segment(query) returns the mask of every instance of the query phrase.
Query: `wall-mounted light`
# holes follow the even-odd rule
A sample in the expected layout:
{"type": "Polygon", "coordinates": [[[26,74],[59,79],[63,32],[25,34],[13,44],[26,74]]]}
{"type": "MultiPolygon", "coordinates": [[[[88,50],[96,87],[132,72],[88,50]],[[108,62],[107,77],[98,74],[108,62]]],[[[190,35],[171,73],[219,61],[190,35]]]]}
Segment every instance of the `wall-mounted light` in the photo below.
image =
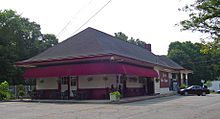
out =
{"type": "Polygon", "coordinates": [[[110,58],[110,60],[114,60],[115,59],[112,55],[110,58]]]}

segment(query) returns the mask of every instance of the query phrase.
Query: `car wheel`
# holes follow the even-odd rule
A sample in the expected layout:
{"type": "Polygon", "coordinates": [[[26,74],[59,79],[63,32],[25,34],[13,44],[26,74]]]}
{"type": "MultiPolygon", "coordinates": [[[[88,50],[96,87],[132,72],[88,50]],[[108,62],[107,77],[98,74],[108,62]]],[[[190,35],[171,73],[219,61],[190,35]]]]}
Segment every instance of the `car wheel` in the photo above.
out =
{"type": "Polygon", "coordinates": [[[206,96],[206,92],[202,92],[202,96],[206,96]]]}
{"type": "Polygon", "coordinates": [[[184,95],[187,96],[188,94],[188,92],[184,92],[184,95]]]}

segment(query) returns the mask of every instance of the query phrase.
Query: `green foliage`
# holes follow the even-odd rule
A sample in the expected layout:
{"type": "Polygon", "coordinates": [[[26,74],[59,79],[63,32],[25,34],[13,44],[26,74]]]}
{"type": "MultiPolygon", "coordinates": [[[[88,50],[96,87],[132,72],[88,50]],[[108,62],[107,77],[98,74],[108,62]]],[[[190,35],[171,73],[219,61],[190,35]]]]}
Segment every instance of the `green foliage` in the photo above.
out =
{"type": "Polygon", "coordinates": [[[220,76],[219,75],[216,79],[216,80],[220,80],[220,76]]]}
{"type": "Polygon", "coordinates": [[[20,97],[24,96],[24,85],[23,84],[19,84],[17,88],[18,92],[18,96],[22,96],[20,97]]]}
{"type": "Polygon", "coordinates": [[[18,93],[19,96],[24,96],[24,90],[19,90],[18,93]]]}
{"type": "Polygon", "coordinates": [[[220,33],[220,23],[219,19],[220,15],[220,1],[218,0],[196,0],[195,3],[191,4],[192,5],[187,5],[181,9],[179,10],[184,11],[189,13],[189,19],[181,21],[180,24],[182,27],[181,31],[182,30],[185,30],[198,31],[202,33],[206,33],[209,34],[210,37],[209,38],[213,39],[213,41],[205,42],[203,42],[204,46],[202,50],[201,51],[205,53],[214,52],[218,51],[219,53],[220,43],[220,37],[219,39],[220,33]]]}
{"type": "Polygon", "coordinates": [[[146,43],[145,42],[138,39],[134,39],[132,36],[129,40],[128,37],[129,36],[127,36],[123,33],[121,32],[117,32],[119,33],[115,33],[115,37],[123,40],[136,45],[144,48],[144,47],[146,43]]]}
{"type": "Polygon", "coordinates": [[[23,84],[19,84],[17,88],[18,92],[19,90],[23,90],[24,92],[24,85],[23,84]]]}
{"type": "Polygon", "coordinates": [[[123,40],[126,41],[128,40],[128,36],[127,36],[123,33],[121,32],[117,32],[119,33],[115,33],[115,37],[123,40]]]}
{"type": "Polygon", "coordinates": [[[15,95],[13,94],[11,94],[10,97],[10,99],[16,99],[15,95]]]}
{"type": "Polygon", "coordinates": [[[210,54],[204,54],[199,51],[203,48],[203,44],[199,43],[192,43],[188,41],[182,43],[177,41],[175,42],[170,43],[168,51],[168,57],[170,58],[185,68],[193,71],[193,74],[189,75],[189,85],[191,85],[196,84],[201,85],[201,80],[211,80],[216,79],[216,78],[220,73],[220,65],[219,58],[220,60],[220,55],[210,54]]]}
{"type": "Polygon", "coordinates": [[[4,81],[4,82],[0,84],[0,100],[8,100],[10,98],[9,85],[7,81],[4,81]]]}
{"type": "Polygon", "coordinates": [[[214,91],[209,92],[212,94],[220,94],[214,91]]]}
{"type": "Polygon", "coordinates": [[[5,79],[11,84],[24,84],[23,74],[24,72],[24,68],[19,67],[15,67],[14,64],[15,62],[30,58],[31,57],[37,54],[58,43],[58,41],[54,35],[50,34],[42,34],[40,30],[40,25],[34,22],[29,21],[29,19],[21,16],[16,13],[15,11],[11,10],[0,10],[0,75],[0,82],[5,80],[5,79]]]}
{"type": "Polygon", "coordinates": [[[134,77],[129,78],[135,82],[138,82],[136,81],[140,78],[138,76],[134,76],[134,77]]]}
{"type": "Polygon", "coordinates": [[[112,92],[111,91],[110,95],[115,95],[116,97],[116,99],[120,99],[120,92],[116,91],[112,92]]]}
{"type": "Polygon", "coordinates": [[[184,89],[188,87],[187,86],[183,84],[180,88],[180,89],[184,89]]]}
{"type": "Polygon", "coordinates": [[[124,75],[123,78],[123,80],[128,80],[128,76],[126,75],[124,75]]]}
{"type": "Polygon", "coordinates": [[[210,80],[206,82],[206,85],[207,87],[211,87],[212,86],[212,82],[210,80]]]}

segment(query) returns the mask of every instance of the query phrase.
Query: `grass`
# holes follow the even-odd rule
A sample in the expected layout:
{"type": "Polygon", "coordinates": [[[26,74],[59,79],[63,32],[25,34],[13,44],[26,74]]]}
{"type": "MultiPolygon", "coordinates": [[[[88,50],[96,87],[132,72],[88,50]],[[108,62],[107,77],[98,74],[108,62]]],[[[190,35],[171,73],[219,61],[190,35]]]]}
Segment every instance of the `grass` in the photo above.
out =
{"type": "Polygon", "coordinates": [[[212,94],[220,94],[220,93],[214,92],[209,92],[212,94]]]}

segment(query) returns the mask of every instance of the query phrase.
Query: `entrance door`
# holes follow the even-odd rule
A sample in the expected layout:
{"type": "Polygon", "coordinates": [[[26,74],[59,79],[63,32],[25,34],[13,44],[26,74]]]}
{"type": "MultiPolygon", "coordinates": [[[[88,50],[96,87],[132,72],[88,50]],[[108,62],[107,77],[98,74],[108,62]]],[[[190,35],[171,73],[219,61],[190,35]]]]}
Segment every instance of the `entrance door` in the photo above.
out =
{"type": "Polygon", "coordinates": [[[70,94],[71,98],[73,95],[73,91],[76,91],[77,89],[77,84],[78,78],[76,76],[72,76],[71,78],[70,76],[70,94]]]}
{"type": "Polygon", "coordinates": [[[174,81],[173,84],[173,90],[176,91],[178,90],[178,85],[176,81],[174,81]]]}
{"type": "Polygon", "coordinates": [[[126,80],[123,80],[122,91],[122,97],[126,97],[126,88],[127,90],[126,84],[126,80]]]}
{"type": "Polygon", "coordinates": [[[69,79],[68,81],[69,77],[62,77],[61,80],[61,92],[63,92],[67,90],[68,90],[68,83],[69,79]]]}
{"type": "Polygon", "coordinates": [[[148,94],[150,95],[154,94],[154,81],[152,77],[148,77],[147,80],[147,84],[148,94]]]}
{"type": "Polygon", "coordinates": [[[170,79],[169,84],[169,90],[173,90],[173,79],[170,79]]]}

